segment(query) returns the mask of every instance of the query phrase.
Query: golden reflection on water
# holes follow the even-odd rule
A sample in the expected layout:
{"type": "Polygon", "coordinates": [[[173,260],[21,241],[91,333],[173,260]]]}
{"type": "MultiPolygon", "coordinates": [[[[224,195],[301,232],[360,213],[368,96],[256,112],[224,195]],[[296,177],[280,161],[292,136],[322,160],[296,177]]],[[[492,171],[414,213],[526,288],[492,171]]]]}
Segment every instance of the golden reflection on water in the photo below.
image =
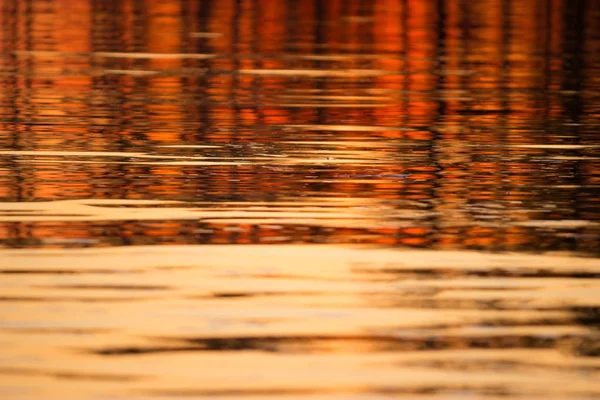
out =
{"type": "Polygon", "coordinates": [[[598,319],[600,146],[599,139],[600,6],[591,1],[539,0],[439,0],[315,1],[59,0],[4,0],[0,9],[0,375],[1,399],[74,398],[148,399],[178,397],[372,399],[542,398],[589,399],[600,396],[598,319]]]}
{"type": "Polygon", "coordinates": [[[214,395],[233,397],[312,395],[323,398],[418,396],[493,398],[507,393],[516,398],[591,398],[599,392],[598,334],[592,329],[597,320],[600,265],[595,259],[560,256],[493,254],[459,251],[398,250],[314,245],[246,246],[207,246],[142,246],[105,249],[78,249],[6,250],[3,255],[3,319],[0,324],[5,351],[1,368],[5,385],[15,387],[26,397],[77,398],[96,395],[138,398],[207,397],[214,395]]]}

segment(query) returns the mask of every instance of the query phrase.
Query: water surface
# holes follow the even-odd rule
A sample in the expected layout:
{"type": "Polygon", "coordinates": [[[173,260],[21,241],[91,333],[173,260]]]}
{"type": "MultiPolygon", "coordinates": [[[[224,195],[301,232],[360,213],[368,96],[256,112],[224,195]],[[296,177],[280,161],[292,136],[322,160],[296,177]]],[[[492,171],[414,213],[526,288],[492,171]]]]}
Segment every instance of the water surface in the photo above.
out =
{"type": "Polygon", "coordinates": [[[534,0],[424,1],[409,0],[349,1],[144,1],[4,0],[0,15],[0,397],[11,399],[168,399],[176,397],[371,399],[388,398],[419,399],[590,399],[600,396],[599,284],[600,188],[600,7],[591,1],[534,0]]]}

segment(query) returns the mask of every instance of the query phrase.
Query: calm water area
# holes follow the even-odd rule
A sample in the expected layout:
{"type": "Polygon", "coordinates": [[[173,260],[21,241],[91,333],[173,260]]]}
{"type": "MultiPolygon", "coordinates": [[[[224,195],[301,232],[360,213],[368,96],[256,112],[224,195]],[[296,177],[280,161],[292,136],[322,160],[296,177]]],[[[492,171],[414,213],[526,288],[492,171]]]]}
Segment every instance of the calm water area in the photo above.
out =
{"type": "Polygon", "coordinates": [[[0,399],[225,399],[404,400],[599,399],[600,390],[600,2],[589,0],[0,0],[0,399]]]}

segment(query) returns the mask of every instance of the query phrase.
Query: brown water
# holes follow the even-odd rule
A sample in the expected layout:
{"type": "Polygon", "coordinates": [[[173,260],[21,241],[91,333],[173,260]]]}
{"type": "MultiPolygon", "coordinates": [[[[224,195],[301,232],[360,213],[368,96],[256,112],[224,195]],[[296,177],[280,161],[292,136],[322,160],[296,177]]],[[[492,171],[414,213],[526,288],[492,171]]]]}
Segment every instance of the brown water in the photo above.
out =
{"type": "Polygon", "coordinates": [[[0,8],[0,399],[157,399],[218,397],[236,399],[594,399],[600,397],[600,22],[600,3],[592,1],[540,0],[217,1],[153,0],[2,0],[0,8]]]}

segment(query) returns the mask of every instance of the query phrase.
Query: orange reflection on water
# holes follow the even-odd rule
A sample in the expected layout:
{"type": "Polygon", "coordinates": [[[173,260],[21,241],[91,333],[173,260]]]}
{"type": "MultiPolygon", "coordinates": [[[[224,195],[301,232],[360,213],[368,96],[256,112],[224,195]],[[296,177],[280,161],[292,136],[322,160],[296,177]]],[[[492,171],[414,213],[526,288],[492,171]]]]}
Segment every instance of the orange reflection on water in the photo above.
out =
{"type": "MultiPolygon", "coordinates": [[[[568,6],[564,1],[514,3],[493,0],[476,2],[361,1],[303,2],[292,5],[282,1],[206,2],[171,1],[75,2],[66,0],[28,5],[9,0],[2,11],[2,114],[15,117],[2,123],[1,149],[14,153],[1,154],[0,193],[6,202],[95,198],[185,201],[189,203],[271,202],[273,224],[285,221],[284,242],[369,242],[447,248],[526,249],[558,249],[594,252],[598,232],[595,189],[598,179],[597,150],[594,146],[599,112],[595,97],[598,25],[592,22],[599,9],[591,3],[568,6]],[[319,225],[307,211],[305,223],[298,219],[292,224],[277,212],[277,202],[294,201],[301,213],[305,202],[349,198],[368,199],[367,209],[388,223],[369,226],[359,222],[319,225]],[[395,217],[404,212],[427,211],[425,217],[395,217]],[[521,147],[543,143],[550,148],[521,147]],[[56,29],[57,21],[67,21],[64,28],[56,29]],[[90,152],[75,156],[64,151],[90,152]],[[105,157],[92,152],[118,153],[105,157]]],[[[135,233],[122,233],[118,222],[90,222],[89,232],[105,232],[111,243],[164,242],[204,243],[214,241],[270,242],[263,223],[252,225],[252,236],[217,233],[239,223],[223,219],[210,234],[194,235],[180,233],[204,229],[205,222],[180,222],[180,232],[162,237],[139,222],[135,233]]],[[[7,244],[40,245],[53,234],[44,229],[36,237],[4,235],[7,244]]],[[[61,234],[91,239],[82,229],[74,233],[65,225],[61,234]]],[[[43,221],[21,221],[30,233],[43,221]]],[[[7,232],[15,232],[14,221],[6,216],[7,232]]],[[[359,210],[339,204],[339,212],[359,210]]],[[[354,213],[356,222],[363,219],[362,210],[354,213]]]]}

